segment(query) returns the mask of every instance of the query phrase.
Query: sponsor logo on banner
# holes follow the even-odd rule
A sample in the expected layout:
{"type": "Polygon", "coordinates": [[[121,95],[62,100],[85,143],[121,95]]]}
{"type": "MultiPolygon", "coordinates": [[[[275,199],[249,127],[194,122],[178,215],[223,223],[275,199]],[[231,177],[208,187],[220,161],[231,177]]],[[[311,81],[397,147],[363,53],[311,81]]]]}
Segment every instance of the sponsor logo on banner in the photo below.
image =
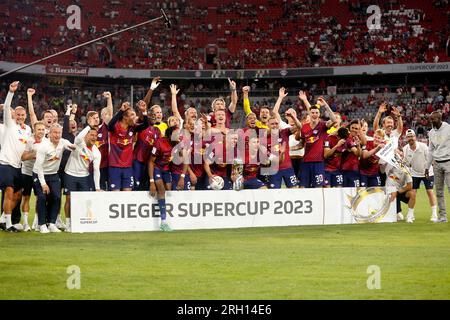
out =
{"type": "Polygon", "coordinates": [[[65,66],[47,65],[45,69],[47,74],[62,75],[80,75],[87,76],[88,74],[89,68],[85,67],[79,67],[65,66]]]}
{"type": "Polygon", "coordinates": [[[98,221],[97,220],[95,217],[94,211],[92,209],[92,201],[90,200],[86,200],[86,207],[85,216],[80,218],[79,220],[81,225],[90,224],[97,224],[98,221]]]}
{"type": "Polygon", "coordinates": [[[352,215],[357,223],[374,223],[378,222],[384,218],[388,212],[390,207],[389,195],[384,188],[378,187],[370,187],[359,190],[355,196],[347,194],[347,199],[349,203],[347,207],[350,211],[352,215]]]}
{"type": "MultiPolygon", "coordinates": [[[[338,224],[396,222],[395,204],[387,202],[383,188],[375,189],[340,188],[327,190],[302,189],[221,191],[166,191],[166,209],[168,222],[174,230],[211,229],[259,227],[338,224]]],[[[123,193],[105,192],[101,193],[83,192],[75,192],[71,194],[72,216],[72,232],[159,231],[160,217],[159,206],[157,200],[149,196],[148,192],[127,192],[123,193]]]]}

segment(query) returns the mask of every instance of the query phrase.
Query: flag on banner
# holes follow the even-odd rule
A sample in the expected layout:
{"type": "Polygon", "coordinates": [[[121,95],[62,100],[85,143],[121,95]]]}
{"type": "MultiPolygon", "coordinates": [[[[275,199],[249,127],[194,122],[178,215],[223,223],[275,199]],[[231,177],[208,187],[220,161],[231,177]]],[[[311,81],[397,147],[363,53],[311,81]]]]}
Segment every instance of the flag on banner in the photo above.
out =
{"type": "Polygon", "coordinates": [[[388,164],[394,166],[394,167],[403,171],[408,174],[411,174],[406,166],[403,161],[397,153],[395,152],[398,146],[398,141],[397,139],[393,139],[387,143],[383,148],[376,153],[376,157],[377,156],[382,160],[388,164]]]}

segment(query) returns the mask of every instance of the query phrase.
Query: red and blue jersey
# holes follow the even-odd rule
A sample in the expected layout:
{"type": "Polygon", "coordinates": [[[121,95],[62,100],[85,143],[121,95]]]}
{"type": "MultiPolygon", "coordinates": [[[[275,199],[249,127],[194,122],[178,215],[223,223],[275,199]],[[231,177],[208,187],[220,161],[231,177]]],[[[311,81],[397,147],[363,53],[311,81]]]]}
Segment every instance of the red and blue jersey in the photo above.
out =
{"type": "Polygon", "coordinates": [[[157,127],[149,126],[148,128],[138,133],[133,153],[133,158],[137,160],[142,163],[148,163],[149,159],[153,146],[160,136],[160,131],[157,127]]]}
{"type": "Polygon", "coordinates": [[[359,171],[359,157],[354,154],[351,150],[352,148],[357,147],[357,145],[354,141],[353,137],[349,136],[346,141],[344,145],[345,150],[342,153],[341,170],[346,171],[359,171]]]}
{"type": "Polygon", "coordinates": [[[243,172],[244,182],[245,182],[249,181],[258,177],[260,172],[260,163],[259,159],[258,154],[254,157],[250,157],[249,155],[246,156],[246,160],[243,167],[243,172]]]}
{"type": "Polygon", "coordinates": [[[103,122],[99,127],[96,145],[99,150],[101,155],[101,159],[100,168],[107,168],[108,166],[109,150],[109,133],[107,125],[103,122]]]}
{"type": "Polygon", "coordinates": [[[301,130],[301,137],[304,141],[305,149],[305,154],[303,158],[303,162],[324,162],[324,142],[327,136],[327,127],[325,121],[321,120],[313,129],[310,123],[304,124],[301,130]]]}
{"type": "Polygon", "coordinates": [[[191,137],[191,158],[190,167],[195,176],[200,177],[203,175],[204,171],[204,167],[203,162],[205,158],[206,149],[208,148],[209,144],[209,142],[205,141],[200,137],[196,137],[196,136],[192,134],[191,137]]]}
{"type": "Polygon", "coordinates": [[[292,164],[290,156],[289,138],[291,134],[291,128],[287,128],[278,131],[278,136],[274,142],[274,145],[272,145],[272,138],[271,134],[267,134],[267,144],[268,152],[276,156],[280,157],[281,161],[279,165],[279,170],[287,169],[292,167],[292,164]],[[283,154],[280,153],[280,151],[283,151],[283,154]]]}
{"type": "MultiPolygon", "coordinates": [[[[325,159],[325,170],[329,172],[332,172],[340,169],[341,167],[341,160],[343,148],[341,148],[343,147],[336,149],[334,153],[332,155],[325,159]]],[[[328,148],[332,149],[336,146],[340,139],[337,135],[329,135],[327,139],[325,141],[324,148],[328,148]]]]}
{"type": "Polygon", "coordinates": [[[165,137],[160,137],[156,142],[153,147],[151,155],[155,157],[155,166],[159,169],[165,171],[169,171],[170,169],[170,164],[172,160],[172,151],[173,147],[169,140],[165,137]]]}
{"type": "Polygon", "coordinates": [[[138,125],[129,126],[124,128],[119,121],[124,116],[124,111],[121,110],[115,114],[108,125],[109,134],[110,150],[108,159],[109,161],[109,167],[129,168],[132,167],[134,134],[145,130],[149,125],[147,116],[144,116],[143,122],[138,125]]]}
{"type": "Polygon", "coordinates": [[[221,139],[216,139],[210,144],[209,148],[208,159],[210,163],[210,169],[212,174],[223,177],[228,177],[228,168],[226,154],[226,138],[221,139]]]}
{"type": "Polygon", "coordinates": [[[109,159],[108,157],[110,167],[124,167],[122,168],[132,167],[133,151],[133,147],[134,127],[130,126],[124,129],[120,123],[116,123],[114,126],[114,131],[110,131],[110,146],[109,159]]]}
{"type": "MultiPolygon", "coordinates": [[[[379,170],[379,157],[374,154],[370,157],[366,159],[361,158],[360,163],[360,173],[364,175],[371,176],[378,174],[379,170]]],[[[367,144],[363,147],[363,151],[365,148],[365,150],[370,151],[376,148],[373,141],[367,141],[367,144]]]]}

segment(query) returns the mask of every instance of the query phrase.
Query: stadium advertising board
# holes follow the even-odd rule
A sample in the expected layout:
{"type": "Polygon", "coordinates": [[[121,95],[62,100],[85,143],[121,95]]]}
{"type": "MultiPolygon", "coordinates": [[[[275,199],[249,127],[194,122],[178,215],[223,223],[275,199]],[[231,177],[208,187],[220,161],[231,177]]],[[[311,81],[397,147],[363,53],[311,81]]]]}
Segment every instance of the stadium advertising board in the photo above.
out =
{"type": "MultiPolygon", "coordinates": [[[[369,188],[365,189],[347,188],[337,188],[335,189],[289,189],[267,190],[217,191],[175,191],[166,193],[166,206],[169,223],[174,230],[235,228],[281,226],[317,225],[365,223],[396,222],[395,202],[391,204],[384,188],[369,188]]],[[[71,197],[72,213],[72,232],[97,232],[154,231],[159,230],[160,219],[157,201],[149,196],[147,192],[74,192],[71,197]]]]}

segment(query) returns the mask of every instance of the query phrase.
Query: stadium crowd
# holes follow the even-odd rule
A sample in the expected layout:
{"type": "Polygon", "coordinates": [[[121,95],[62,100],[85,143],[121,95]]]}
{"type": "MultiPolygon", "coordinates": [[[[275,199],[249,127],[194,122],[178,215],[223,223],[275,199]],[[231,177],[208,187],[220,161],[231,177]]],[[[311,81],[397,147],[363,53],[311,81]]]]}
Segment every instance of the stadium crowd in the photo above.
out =
{"type": "Polygon", "coordinates": [[[159,27],[153,28],[146,26],[75,51],[70,54],[55,58],[55,64],[93,67],[157,69],[207,69],[292,68],[318,66],[436,62],[447,61],[446,46],[450,33],[448,5],[441,1],[411,3],[403,0],[379,1],[342,1],[338,0],[316,1],[285,0],[280,3],[273,0],[238,2],[209,1],[207,6],[201,1],[174,0],[170,1],[116,1],[96,0],[82,3],[78,1],[28,0],[14,3],[0,2],[0,61],[28,62],[57,52],[74,44],[84,42],[129,26],[141,21],[159,16],[161,8],[165,9],[173,22],[173,29],[168,31],[159,27]],[[366,25],[368,17],[367,6],[377,4],[383,12],[381,29],[369,32],[366,25]],[[70,15],[66,10],[70,4],[79,4],[81,11],[81,30],[70,30],[65,24],[70,15]],[[211,61],[205,57],[205,48],[212,43],[217,45],[215,58],[211,61]]]}
{"type": "Polygon", "coordinates": [[[102,93],[102,110],[82,112],[85,122],[79,131],[80,114],[75,103],[67,104],[61,127],[57,111],[51,109],[36,113],[33,100],[39,89],[27,88],[27,106],[12,106],[13,97],[21,91],[17,81],[9,85],[3,109],[3,123],[0,127],[0,183],[4,200],[0,227],[11,232],[34,229],[43,233],[58,232],[62,229],[70,230],[70,193],[74,191],[120,191],[145,190],[158,199],[161,216],[161,231],[171,231],[165,213],[165,191],[170,190],[229,190],[281,188],[283,184],[288,188],[355,187],[392,186],[391,201],[397,201],[398,220],[403,220],[401,201],[408,203],[407,223],[413,223],[416,192],[424,181],[429,198],[432,213],[431,220],[435,222],[447,222],[444,190],[445,184],[450,187],[450,125],[442,119],[442,110],[431,110],[431,116],[427,120],[433,125],[428,134],[429,145],[419,141],[413,129],[404,130],[404,109],[385,102],[379,103],[373,120],[373,132],[369,133],[369,122],[363,118],[347,118],[321,96],[311,99],[306,92],[300,91],[296,103],[304,114],[284,103],[288,94],[285,88],[280,88],[273,107],[262,104],[257,112],[252,111],[250,99],[251,86],[242,87],[242,103],[246,124],[231,130],[231,120],[238,107],[238,89],[235,81],[229,80],[230,104],[220,97],[212,100],[211,109],[201,113],[194,107],[188,107],[180,112],[178,105],[180,89],[175,84],[169,85],[171,115],[165,119],[160,104],[151,105],[152,97],[162,80],[158,77],[152,80],[150,88],[134,106],[124,100],[114,114],[112,93],[106,91],[102,93]],[[399,166],[393,165],[378,157],[377,153],[389,143],[397,145],[395,158],[399,166]],[[33,189],[36,196],[36,216],[30,228],[28,221],[31,193],[33,189]],[[61,191],[65,196],[64,210],[66,218],[64,224],[59,214],[62,203],[61,191]],[[437,202],[433,192],[433,182],[436,186],[437,202]],[[402,135],[405,140],[404,146],[400,143],[402,135]],[[25,123],[29,116],[30,126],[25,123]]]}

